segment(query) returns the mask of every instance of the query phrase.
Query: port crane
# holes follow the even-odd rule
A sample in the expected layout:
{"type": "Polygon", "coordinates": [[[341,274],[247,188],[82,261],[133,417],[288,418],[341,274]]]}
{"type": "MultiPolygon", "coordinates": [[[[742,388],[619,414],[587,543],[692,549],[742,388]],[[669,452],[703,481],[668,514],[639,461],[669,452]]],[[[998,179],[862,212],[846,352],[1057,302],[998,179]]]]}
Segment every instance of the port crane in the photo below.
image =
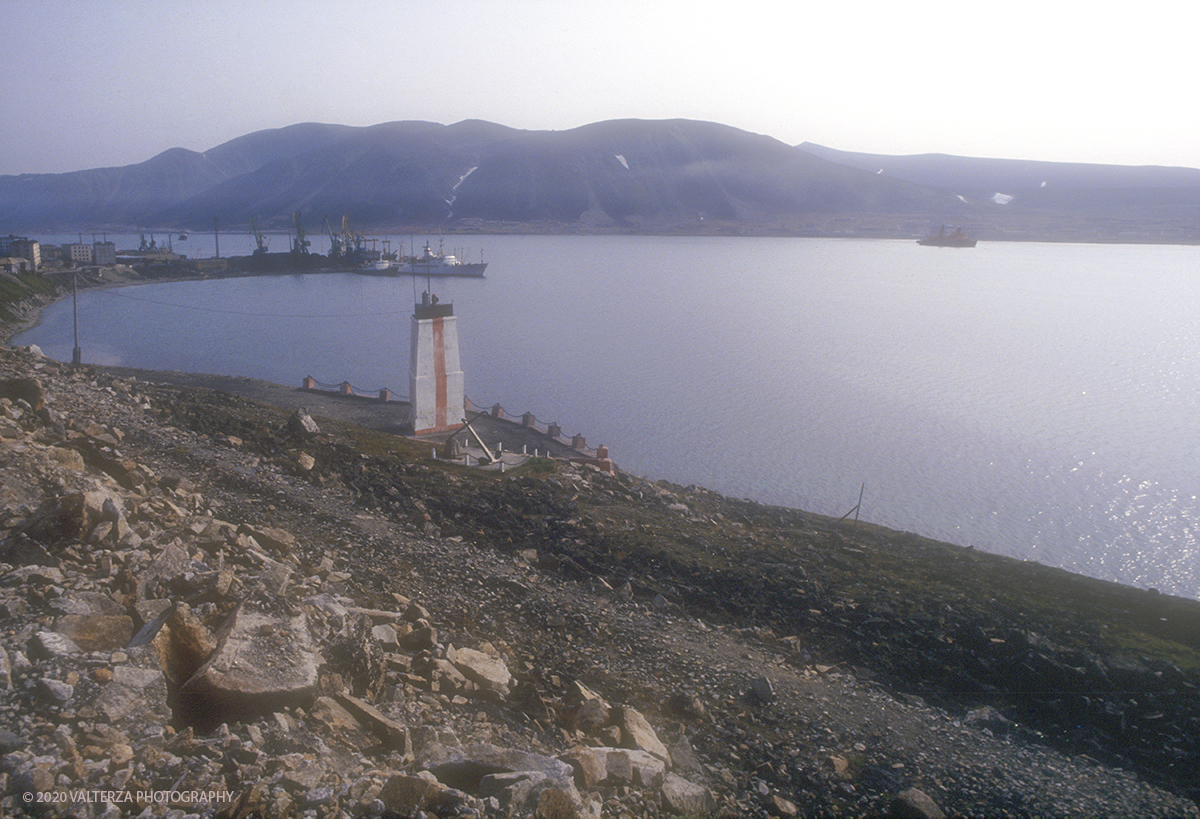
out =
{"type": "Polygon", "coordinates": [[[330,241],[329,258],[334,259],[341,258],[344,249],[340,238],[334,232],[330,224],[327,215],[323,220],[322,230],[328,234],[330,241]]]}
{"type": "Polygon", "coordinates": [[[251,219],[251,231],[255,239],[257,246],[252,255],[264,255],[268,253],[268,242],[263,233],[259,230],[253,217],[251,219]]]}
{"type": "Polygon", "coordinates": [[[363,235],[352,231],[348,215],[344,215],[342,220],[341,245],[342,258],[352,265],[359,266],[370,258],[370,252],[366,249],[363,235]]]}
{"type": "Polygon", "coordinates": [[[293,222],[295,233],[292,249],[292,254],[305,255],[309,254],[309,248],[311,241],[306,238],[307,235],[301,222],[301,211],[297,210],[293,214],[293,222]]]}

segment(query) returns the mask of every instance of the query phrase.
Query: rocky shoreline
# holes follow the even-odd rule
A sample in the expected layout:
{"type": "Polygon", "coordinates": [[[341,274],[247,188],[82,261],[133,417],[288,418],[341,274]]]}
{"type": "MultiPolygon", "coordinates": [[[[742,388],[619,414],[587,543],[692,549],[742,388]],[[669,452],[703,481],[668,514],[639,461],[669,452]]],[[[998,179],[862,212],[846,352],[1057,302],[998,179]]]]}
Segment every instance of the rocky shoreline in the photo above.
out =
{"type": "Polygon", "coordinates": [[[0,812],[52,816],[436,816],[1199,815],[1200,605],[893,532],[545,459],[505,475],[477,473],[428,458],[428,448],[285,406],[259,405],[226,393],[89,368],[77,372],[30,351],[3,348],[0,359],[0,812]]]}

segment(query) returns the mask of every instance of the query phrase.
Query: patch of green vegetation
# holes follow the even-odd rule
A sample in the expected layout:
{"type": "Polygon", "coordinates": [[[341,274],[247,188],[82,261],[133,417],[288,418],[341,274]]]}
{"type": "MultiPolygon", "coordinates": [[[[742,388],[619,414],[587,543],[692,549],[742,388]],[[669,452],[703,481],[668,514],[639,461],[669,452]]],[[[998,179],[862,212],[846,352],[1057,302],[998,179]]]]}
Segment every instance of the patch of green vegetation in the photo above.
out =
{"type": "Polygon", "coordinates": [[[0,316],[6,319],[13,317],[11,306],[32,296],[55,294],[58,286],[53,280],[38,274],[0,275],[0,316]]]}
{"type": "Polygon", "coordinates": [[[1114,633],[1107,633],[1107,644],[1111,646],[1113,654],[1126,654],[1168,661],[1185,671],[1200,669],[1200,654],[1195,649],[1177,642],[1166,640],[1135,630],[1119,630],[1114,633]]]}
{"type": "Polygon", "coordinates": [[[666,511],[661,504],[615,503],[592,504],[582,497],[587,517],[605,532],[615,556],[639,555],[642,566],[671,564],[681,576],[706,571],[725,578],[725,583],[754,583],[763,602],[759,613],[771,617],[784,632],[804,629],[804,610],[849,607],[881,617],[919,617],[948,615],[950,620],[1039,634],[1064,648],[1103,656],[1126,653],[1172,663],[1183,669],[1200,668],[1200,604],[1092,578],[1049,567],[874,526],[738,501],[676,487],[675,494],[691,510],[685,514],[666,511]],[[807,601],[798,609],[787,604],[792,600],[807,601]]]}
{"type": "Polygon", "coordinates": [[[372,457],[381,457],[389,455],[398,456],[405,460],[416,461],[429,458],[430,452],[430,445],[410,440],[388,432],[372,430],[347,424],[322,417],[314,418],[323,431],[336,431],[350,440],[355,448],[362,454],[372,457]]]}
{"type": "Polygon", "coordinates": [[[519,469],[528,474],[541,476],[555,473],[557,468],[553,461],[547,458],[529,458],[519,469]]]}

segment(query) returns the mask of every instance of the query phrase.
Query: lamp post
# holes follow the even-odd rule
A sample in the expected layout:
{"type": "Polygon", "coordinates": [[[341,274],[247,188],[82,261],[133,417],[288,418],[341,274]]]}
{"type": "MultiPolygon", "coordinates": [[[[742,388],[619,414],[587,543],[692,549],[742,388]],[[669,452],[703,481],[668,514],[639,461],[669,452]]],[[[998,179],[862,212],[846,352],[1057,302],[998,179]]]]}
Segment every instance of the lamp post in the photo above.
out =
{"type": "Polygon", "coordinates": [[[77,294],[77,274],[73,274],[73,286],[72,291],[73,299],[74,333],[73,366],[77,367],[81,366],[81,349],[79,344],[78,323],[77,294]]]}

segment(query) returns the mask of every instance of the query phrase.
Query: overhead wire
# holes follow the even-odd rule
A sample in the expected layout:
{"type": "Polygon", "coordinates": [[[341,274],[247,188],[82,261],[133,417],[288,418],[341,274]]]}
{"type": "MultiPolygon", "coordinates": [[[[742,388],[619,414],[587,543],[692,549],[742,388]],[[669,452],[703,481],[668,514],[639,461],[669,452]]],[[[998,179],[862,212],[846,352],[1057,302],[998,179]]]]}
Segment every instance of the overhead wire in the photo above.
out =
{"type": "Polygon", "coordinates": [[[272,318],[335,319],[362,318],[400,315],[402,311],[398,310],[370,313],[346,314],[301,314],[273,313],[227,310],[173,303],[158,300],[141,298],[120,293],[115,290],[99,290],[95,292],[109,296],[181,309],[185,309],[208,313],[272,318]]]}

